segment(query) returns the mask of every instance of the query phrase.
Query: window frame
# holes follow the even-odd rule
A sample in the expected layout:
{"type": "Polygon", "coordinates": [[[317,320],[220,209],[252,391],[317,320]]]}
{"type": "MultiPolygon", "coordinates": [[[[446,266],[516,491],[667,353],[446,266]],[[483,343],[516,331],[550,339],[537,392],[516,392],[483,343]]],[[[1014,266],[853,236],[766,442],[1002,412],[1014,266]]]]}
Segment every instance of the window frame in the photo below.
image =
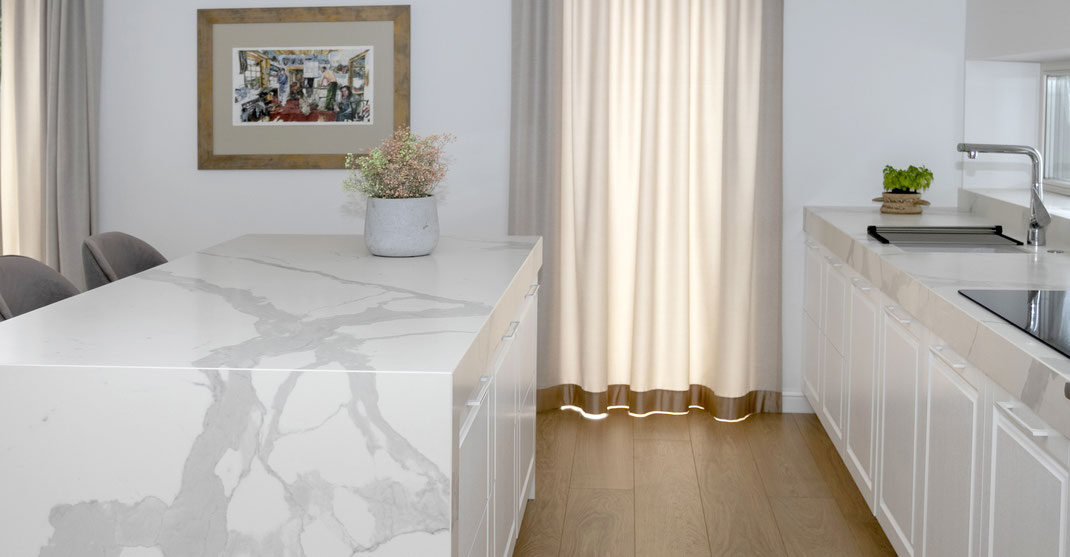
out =
{"type": "MultiPolygon", "coordinates": [[[[1040,108],[1038,118],[1039,122],[1038,129],[1038,139],[1039,149],[1042,154],[1046,153],[1047,119],[1048,106],[1047,89],[1047,79],[1051,76],[1070,76],[1070,60],[1060,60],[1062,61],[1045,62],[1040,65],[1039,90],[1040,100],[1039,104],[1040,108]]],[[[1043,176],[1045,169],[1042,169],[1041,179],[1045,193],[1052,192],[1070,197],[1070,180],[1060,180],[1043,176]]]]}

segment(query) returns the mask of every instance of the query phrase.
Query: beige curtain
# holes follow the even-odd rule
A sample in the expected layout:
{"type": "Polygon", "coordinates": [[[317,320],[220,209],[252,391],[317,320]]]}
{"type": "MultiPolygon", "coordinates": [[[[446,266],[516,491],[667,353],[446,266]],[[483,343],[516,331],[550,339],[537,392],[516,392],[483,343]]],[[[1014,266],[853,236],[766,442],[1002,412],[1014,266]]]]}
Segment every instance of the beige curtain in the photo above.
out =
{"type": "Polygon", "coordinates": [[[0,70],[0,240],[4,253],[27,255],[53,266],[78,285],[84,285],[80,252],[82,240],[92,232],[96,218],[97,180],[97,146],[102,0],[0,0],[2,11],[2,56],[0,70]]]}
{"type": "Polygon", "coordinates": [[[589,413],[600,413],[612,406],[628,406],[633,412],[682,411],[698,405],[727,420],[780,409],[780,140],[782,0],[520,0],[514,4],[513,171],[511,189],[511,228],[513,232],[547,235],[540,354],[539,407],[577,406],[589,413]]]}

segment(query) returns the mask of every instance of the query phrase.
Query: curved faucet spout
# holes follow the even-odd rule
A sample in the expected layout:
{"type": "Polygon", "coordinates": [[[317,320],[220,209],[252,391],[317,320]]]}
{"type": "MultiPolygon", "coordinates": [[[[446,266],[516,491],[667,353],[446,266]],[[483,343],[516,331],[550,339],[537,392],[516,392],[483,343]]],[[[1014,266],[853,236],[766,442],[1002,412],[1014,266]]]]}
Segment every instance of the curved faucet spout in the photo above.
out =
{"type": "Polygon", "coordinates": [[[989,153],[1018,154],[1030,157],[1032,164],[1032,190],[1030,198],[1030,218],[1028,234],[1028,244],[1040,246],[1045,245],[1045,229],[1051,221],[1050,216],[1043,203],[1043,161],[1041,153],[1032,146],[992,144],[960,143],[957,146],[957,151],[966,153],[970,159],[975,159],[978,153],[989,153]]]}

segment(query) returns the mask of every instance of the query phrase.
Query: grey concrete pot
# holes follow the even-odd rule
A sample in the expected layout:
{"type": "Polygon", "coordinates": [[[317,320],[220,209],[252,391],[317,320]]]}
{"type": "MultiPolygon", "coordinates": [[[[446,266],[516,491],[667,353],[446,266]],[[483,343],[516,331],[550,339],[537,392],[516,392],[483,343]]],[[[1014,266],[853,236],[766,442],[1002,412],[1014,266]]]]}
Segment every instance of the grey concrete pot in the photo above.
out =
{"type": "Polygon", "coordinates": [[[373,255],[391,257],[408,257],[428,255],[435,249],[439,238],[439,227],[436,202],[433,196],[428,197],[399,199],[369,198],[367,204],[364,234],[366,246],[373,255]]]}

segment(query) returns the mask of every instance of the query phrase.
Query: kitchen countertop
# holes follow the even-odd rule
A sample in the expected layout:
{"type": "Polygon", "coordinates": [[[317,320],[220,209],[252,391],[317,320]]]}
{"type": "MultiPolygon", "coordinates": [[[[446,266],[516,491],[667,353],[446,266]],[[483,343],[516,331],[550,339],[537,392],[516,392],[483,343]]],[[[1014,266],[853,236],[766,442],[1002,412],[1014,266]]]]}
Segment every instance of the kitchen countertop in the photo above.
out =
{"type": "Polygon", "coordinates": [[[886,215],[873,208],[810,207],[805,210],[804,231],[886,294],[946,343],[1003,388],[1019,399],[1064,436],[1070,437],[1070,402],[1064,395],[1065,385],[1070,379],[1070,359],[1030,336],[958,293],[958,289],[1037,289],[1070,290],[1070,255],[1050,253],[1046,250],[1066,245],[1049,236],[1049,247],[1018,254],[906,252],[893,245],[883,244],[867,236],[867,226],[948,226],[975,225],[1012,224],[950,209],[929,208],[923,215],[886,215]]]}
{"type": "Polygon", "coordinates": [[[510,320],[532,292],[541,262],[541,240],[533,236],[471,241],[444,237],[432,255],[418,258],[371,257],[359,236],[249,235],[221,244],[0,324],[0,470],[0,554],[81,557],[91,548],[101,555],[450,555],[454,533],[459,414],[510,320]]]}
{"type": "Polygon", "coordinates": [[[451,373],[456,369],[505,290],[522,267],[541,260],[541,240],[537,237],[511,237],[498,240],[465,240],[445,237],[431,256],[411,258],[382,258],[369,255],[360,236],[246,235],[0,324],[0,365],[47,365],[187,369],[325,370],[451,373]],[[403,349],[418,337],[421,350],[403,349]]]}

